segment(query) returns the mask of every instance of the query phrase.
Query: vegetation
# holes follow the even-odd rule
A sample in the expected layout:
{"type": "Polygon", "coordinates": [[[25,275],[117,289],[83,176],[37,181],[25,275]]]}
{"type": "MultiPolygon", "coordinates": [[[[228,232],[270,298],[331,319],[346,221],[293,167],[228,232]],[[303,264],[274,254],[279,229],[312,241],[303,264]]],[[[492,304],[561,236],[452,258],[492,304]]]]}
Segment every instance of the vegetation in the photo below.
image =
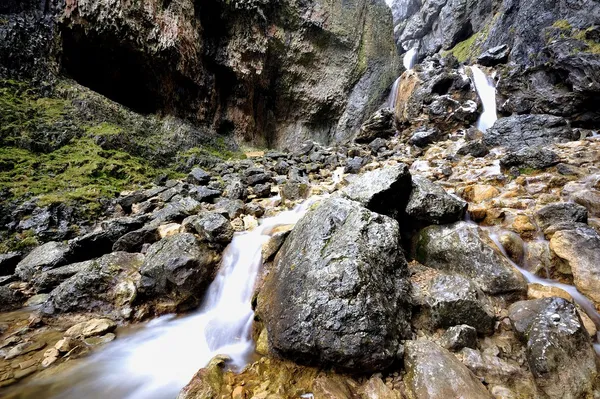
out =
{"type": "Polygon", "coordinates": [[[452,54],[460,63],[465,63],[480,54],[483,43],[488,39],[490,30],[495,23],[500,14],[496,13],[490,20],[480,31],[475,33],[465,40],[456,44],[452,49],[443,52],[442,55],[452,54]]]}

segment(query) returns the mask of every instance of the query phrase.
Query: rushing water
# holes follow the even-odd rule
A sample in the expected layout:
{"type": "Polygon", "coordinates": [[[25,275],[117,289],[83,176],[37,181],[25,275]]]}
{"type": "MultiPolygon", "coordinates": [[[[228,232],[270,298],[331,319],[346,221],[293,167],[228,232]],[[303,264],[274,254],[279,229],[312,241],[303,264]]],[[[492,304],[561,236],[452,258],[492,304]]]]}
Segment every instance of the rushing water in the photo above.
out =
{"type": "Polygon", "coordinates": [[[491,128],[497,119],[496,102],[496,90],[492,82],[478,66],[472,66],[471,69],[476,90],[483,104],[483,111],[477,123],[477,127],[480,131],[484,132],[491,128]]]}
{"type": "Polygon", "coordinates": [[[250,333],[253,317],[251,302],[256,278],[262,264],[261,249],[278,227],[295,224],[317,198],[313,198],[292,210],[264,220],[255,230],[235,235],[231,243],[224,252],[220,271],[208,290],[203,306],[195,314],[181,318],[166,316],[150,322],[140,331],[129,337],[117,340],[104,350],[92,356],[69,375],[60,375],[55,382],[60,386],[59,393],[36,394],[36,398],[73,399],[94,399],[98,398],[131,399],[173,399],[199,369],[205,366],[216,354],[225,354],[231,357],[233,367],[239,368],[244,366],[254,351],[254,344],[250,333]],[[76,382],[70,387],[65,387],[65,381],[76,382]]]}
{"type": "Polygon", "coordinates": [[[405,69],[407,70],[411,70],[414,66],[416,61],[417,53],[417,48],[413,47],[406,52],[403,58],[403,64],[405,69]]]}

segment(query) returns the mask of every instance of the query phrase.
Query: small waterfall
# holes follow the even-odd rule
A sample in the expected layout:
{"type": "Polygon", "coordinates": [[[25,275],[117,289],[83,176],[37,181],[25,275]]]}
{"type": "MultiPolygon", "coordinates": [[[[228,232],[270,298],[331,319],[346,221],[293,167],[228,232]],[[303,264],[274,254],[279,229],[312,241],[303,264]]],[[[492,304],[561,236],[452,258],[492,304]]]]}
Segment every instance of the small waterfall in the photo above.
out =
{"type": "Polygon", "coordinates": [[[290,211],[283,212],[274,217],[266,219],[253,231],[236,234],[224,253],[220,271],[208,290],[203,304],[196,314],[180,318],[170,315],[149,322],[142,330],[111,344],[104,350],[88,358],[71,373],[59,375],[54,380],[38,382],[52,384],[53,393],[37,394],[36,399],[50,398],[57,399],[96,399],[111,398],[134,399],[173,399],[201,367],[205,367],[216,354],[226,354],[232,358],[231,366],[239,369],[245,365],[254,351],[254,343],[251,338],[251,329],[254,315],[251,303],[256,278],[262,264],[261,248],[276,231],[278,226],[295,224],[319,197],[314,197],[290,211]]]}
{"type": "Polygon", "coordinates": [[[403,58],[403,64],[405,69],[407,70],[411,70],[414,66],[416,61],[417,53],[417,47],[413,47],[406,52],[403,58]]]}
{"type": "Polygon", "coordinates": [[[395,107],[395,103],[397,98],[397,93],[399,82],[400,84],[401,77],[398,77],[395,81],[390,92],[389,97],[388,95],[387,107],[392,109],[395,107]]]}
{"type": "Polygon", "coordinates": [[[480,131],[485,132],[494,124],[497,119],[496,104],[496,90],[490,79],[476,66],[471,66],[474,84],[477,92],[483,104],[483,112],[480,116],[477,123],[477,127],[480,131]]]}

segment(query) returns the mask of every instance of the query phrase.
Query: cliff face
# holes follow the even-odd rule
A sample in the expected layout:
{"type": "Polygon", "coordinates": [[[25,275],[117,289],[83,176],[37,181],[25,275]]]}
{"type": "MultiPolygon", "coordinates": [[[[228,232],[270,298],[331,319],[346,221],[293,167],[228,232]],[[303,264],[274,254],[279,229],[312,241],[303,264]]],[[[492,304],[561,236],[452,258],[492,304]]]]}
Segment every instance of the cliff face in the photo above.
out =
{"type": "Polygon", "coordinates": [[[324,142],[351,138],[364,119],[379,103],[382,92],[395,78],[399,64],[392,38],[392,15],[382,0],[318,1],[288,0],[204,0],[53,0],[49,1],[9,2],[1,6],[0,43],[0,74],[6,77],[35,78],[48,81],[52,75],[62,74],[138,112],[175,115],[223,134],[232,133],[242,141],[271,146],[289,146],[310,137],[324,142]]]}

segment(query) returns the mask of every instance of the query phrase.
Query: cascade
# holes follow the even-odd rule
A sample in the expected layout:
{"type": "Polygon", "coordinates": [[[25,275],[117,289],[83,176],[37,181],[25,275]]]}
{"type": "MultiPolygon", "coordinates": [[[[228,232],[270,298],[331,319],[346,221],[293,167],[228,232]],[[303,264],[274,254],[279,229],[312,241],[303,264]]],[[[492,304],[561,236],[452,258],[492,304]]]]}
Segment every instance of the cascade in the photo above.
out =
{"type": "MultiPolygon", "coordinates": [[[[403,57],[403,63],[404,67],[407,71],[412,69],[415,65],[417,54],[417,47],[413,47],[406,52],[403,57]]],[[[398,77],[395,81],[390,92],[387,103],[387,107],[394,108],[397,96],[397,91],[401,78],[402,77],[398,77]]]]}
{"type": "Polygon", "coordinates": [[[484,132],[491,128],[497,119],[496,104],[496,89],[491,81],[478,66],[471,66],[471,69],[475,88],[483,104],[483,112],[480,116],[477,122],[477,127],[480,131],[484,132]]]}

